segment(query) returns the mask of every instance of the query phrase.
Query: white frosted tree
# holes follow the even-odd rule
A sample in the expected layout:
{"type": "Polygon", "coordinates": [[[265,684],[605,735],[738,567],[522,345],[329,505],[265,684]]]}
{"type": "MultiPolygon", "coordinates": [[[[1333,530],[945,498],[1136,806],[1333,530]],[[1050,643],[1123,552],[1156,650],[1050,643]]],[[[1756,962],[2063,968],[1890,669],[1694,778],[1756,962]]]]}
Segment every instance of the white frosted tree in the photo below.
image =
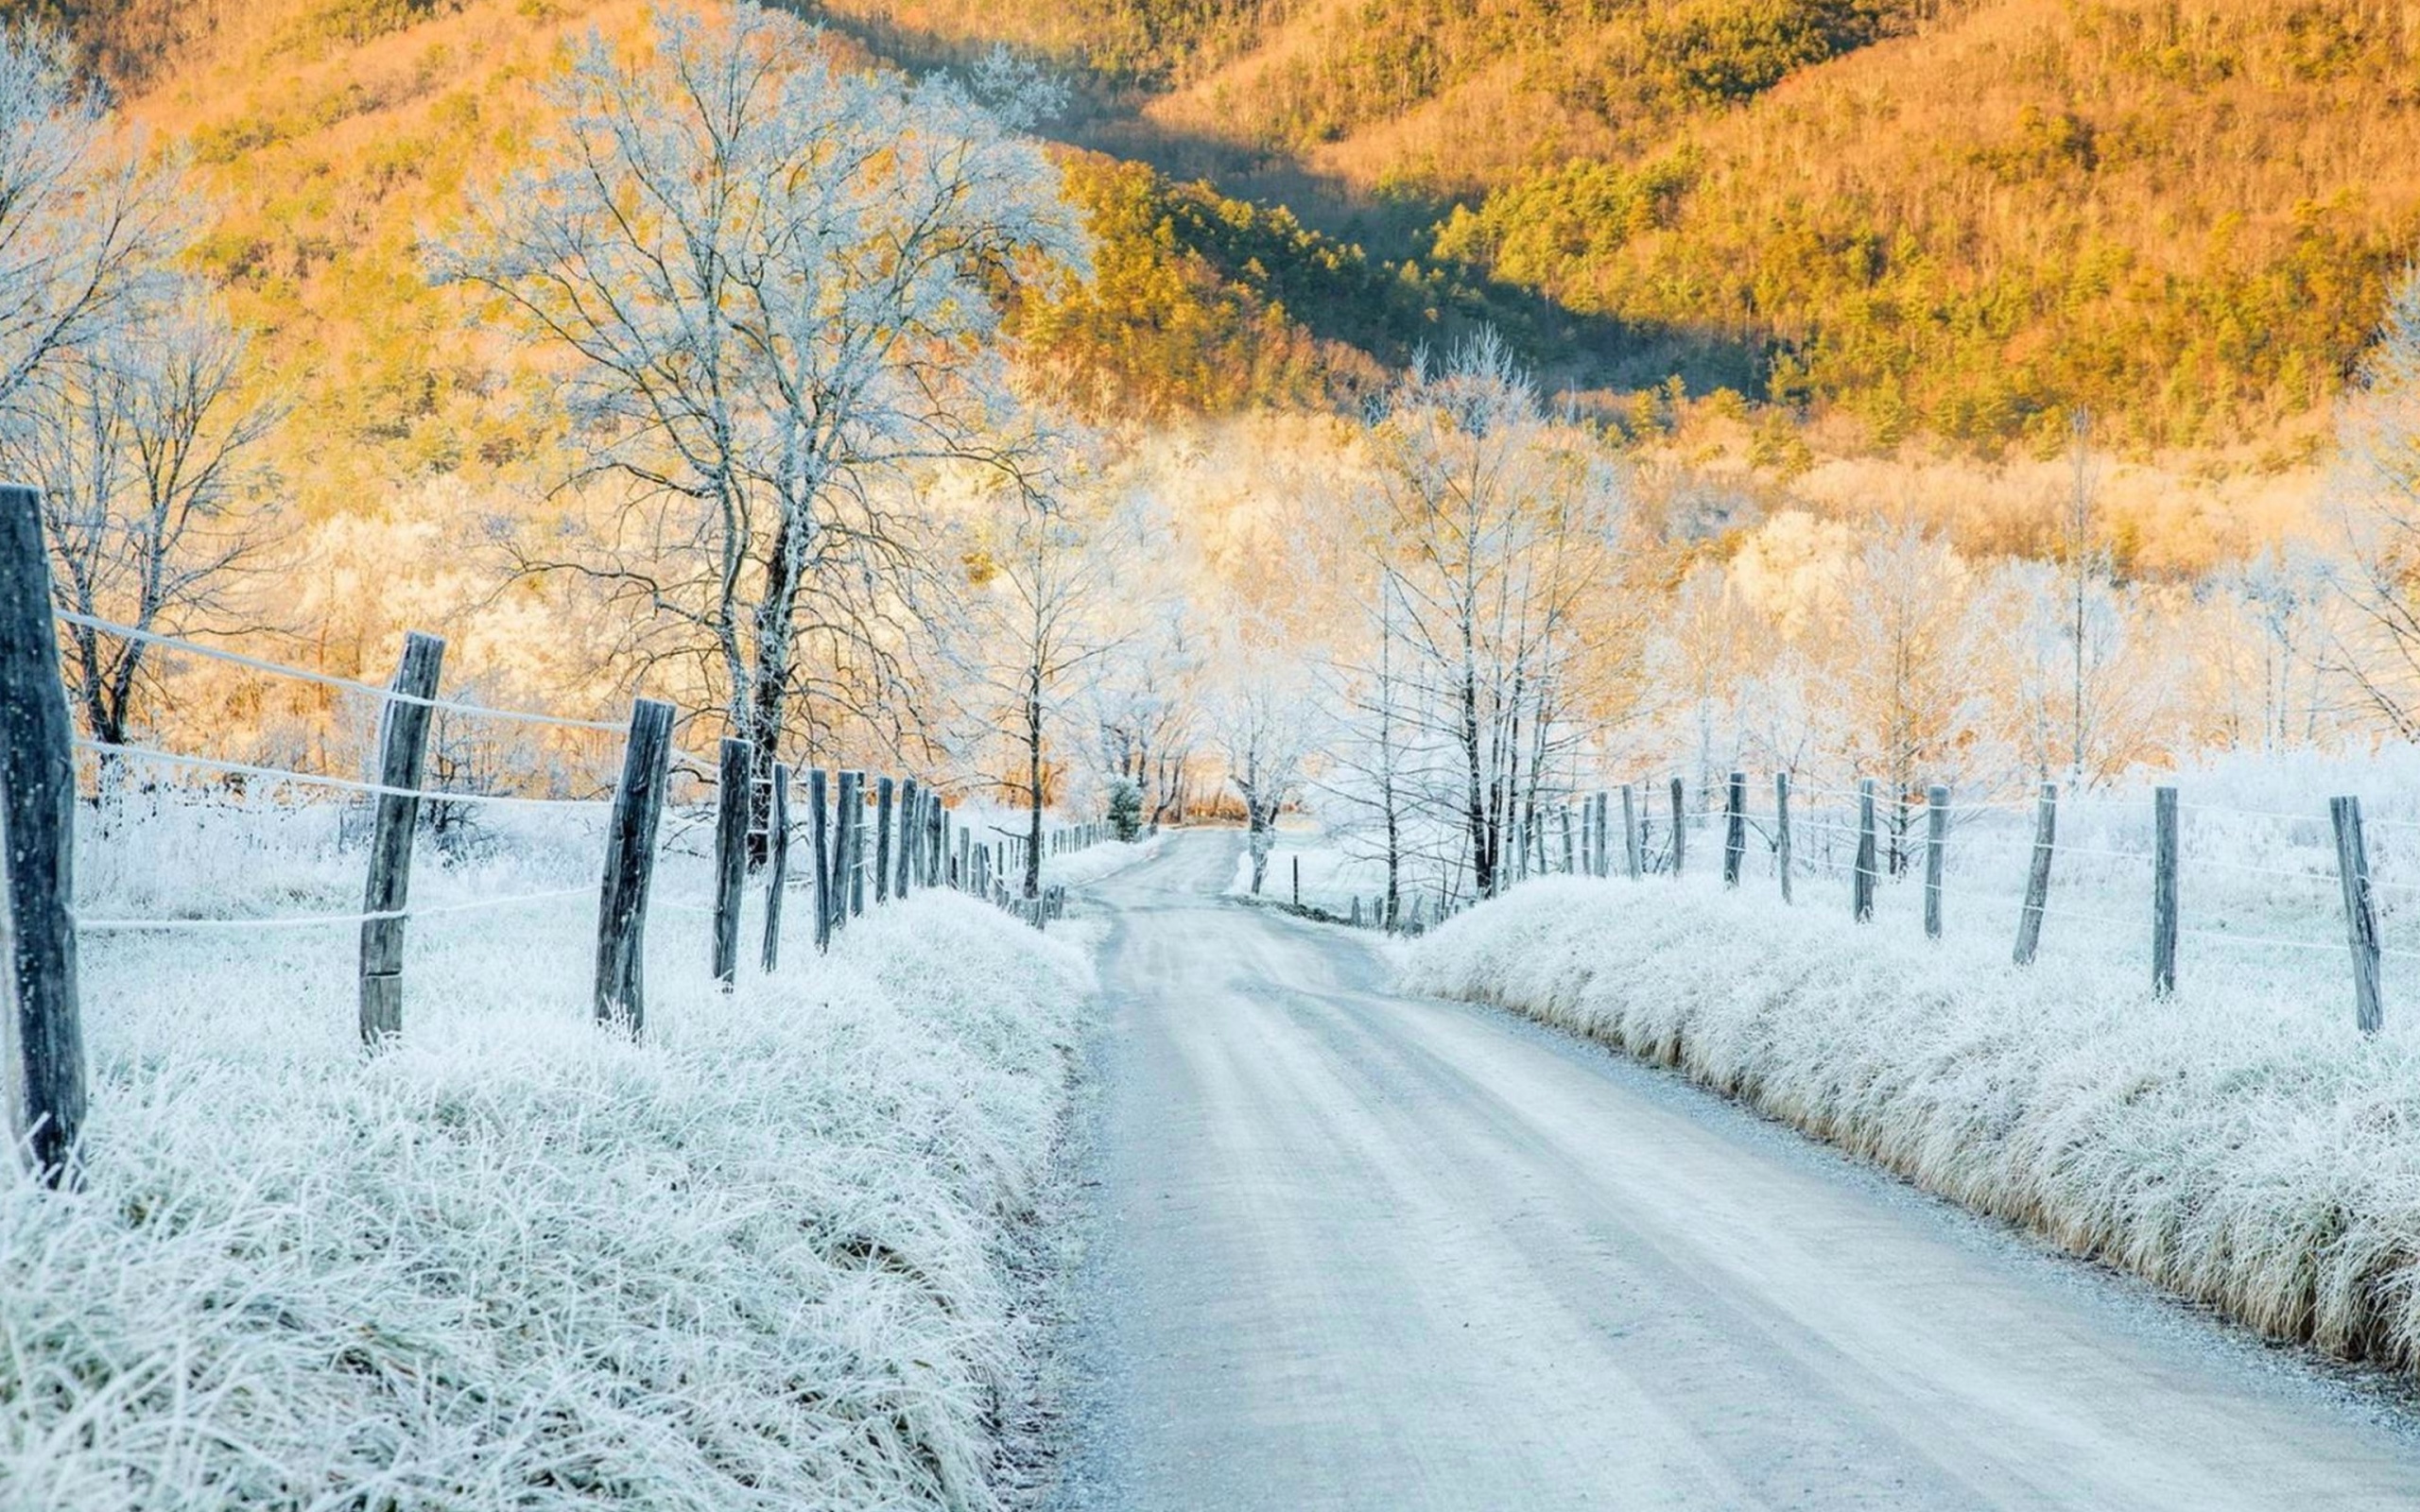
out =
{"type": "Polygon", "coordinates": [[[1047,97],[1031,77],[995,60],[970,82],[939,76],[920,81],[842,61],[813,27],[751,3],[708,17],[661,11],[647,47],[628,54],[593,33],[544,92],[554,117],[526,165],[476,198],[467,223],[427,250],[433,277],[486,293],[510,328],[556,369],[584,463],[571,482],[577,502],[556,526],[524,542],[524,570],[582,578],[645,627],[637,658],[684,662],[717,696],[726,724],[769,765],[818,690],[840,699],[834,679],[896,684],[939,564],[916,484],[935,467],[977,464],[1016,478],[1046,464],[1056,441],[1022,418],[1000,341],[1004,301],[1020,281],[1061,279],[1084,266],[1089,248],[1053,164],[1023,129],[1047,97]]]}
{"type": "MultiPolygon", "coordinates": [[[[54,560],[53,593],[60,608],[147,631],[187,633],[224,627],[237,578],[267,542],[270,510],[257,448],[280,418],[278,408],[248,392],[244,379],[245,341],[214,308],[206,291],[181,282],[167,285],[170,301],[136,310],[140,326],[108,330],[55,355],[22,392],[15,415],[0,430],[0,471],[36,484],[54,560]]],[[[151,644],[72,622],[63,627],[65,669],[92,735],[112,745],[124,742],[151,666],[151,644]]],[[[114,762],[103,762],[104,781],[115,776],[114,762]]]]}
{"type": "Polygon", "coordinates": [[[1389,396],[1369,428],[1370,482],[1356,498],[1357,525],[1392,590],[1387,630],[1399,646],[1402,671],[1431,736],[1452,753],[1434,776],[1423,804],[1462,836],[1461,855],[1478,893],[1490,897],[1544,851],[1543,816],[1568,792],[1583,712],[1598,694],[1593,680],[1623,661],[1633,631],[1593,600],[1619,593],[1619,549],[1628,523],[1628,496],[1610,460],[1584,431],[1546,418],[1532,383],[1491,333],[1458,346],[1441,367],[1417,366],[1389,396]]]}
{"type": "Polygon", "coordinates": [[[21,22],[0,22],[0,421],[29,400],[28,389],[47,366],[124,323],[147,285],[155,284],[188,232],[187,214],[170,166],[147,165],[141,140],[123,135],[98,88],[78,79],[63,42],[44,27],[21,22]]]}
{"type": "Polygon", "coordinates": [[[2420,738],[2420,269],[2407,275],[2391,297],[2377,336],[2338,417],[2339,460],[2329,491],[2341,536],[2340,550],[2322,579],[2342,608],[2322,653],[2328,671],[2344,679],[2376,721],[2404,740],[2420,738]]]}

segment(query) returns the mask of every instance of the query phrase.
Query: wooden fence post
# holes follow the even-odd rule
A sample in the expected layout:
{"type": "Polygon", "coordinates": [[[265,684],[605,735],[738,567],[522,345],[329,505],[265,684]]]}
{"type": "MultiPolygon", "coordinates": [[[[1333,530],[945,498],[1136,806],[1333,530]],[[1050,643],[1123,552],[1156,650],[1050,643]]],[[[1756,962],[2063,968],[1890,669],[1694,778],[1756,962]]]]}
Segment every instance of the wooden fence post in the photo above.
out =
{"type": "Polygon", "coordinates": [[[735,985],[752,802],[752,742],[725,736],[719,746],[712,955],[713,973],[726,992],[735,985]]]}
{"type": "Polygon", "coordinates": [[[1638,816],[1635,808],[1634,784],[1625,782],[1621,790],[1621,802],[1624,835],[1624,851],[1628,878],[1634,882],[1640,879],[1643,871],[1643,847],[1638,816]]]}
{"type": "Polygon", "coordinates": [[[2154,870],[2152,971],[2154,993],[2164,996],[2173,992],[2176,977],[2176,951],[2179,923],[2179,855],[2178,790],[2171,785],[2154,788],[2154,870]]]}
{"type": "Polygon", "coordinates": [[[1669,791],[1671,820],[1671,871],[1676,878],[1682,873],[1685,848],[1685,781],[1680,775],[1674,775],[1669,782],[1669,791]]]}
{"type": "Polygon", "coordinates": [[[903,779],[898,804],[898,831],[896,868],[894,889],[896,896],[904,900],[910,892],[921,827],[920,784],[912,775],[903,779]]]}
{"type": "Polygon", "coordinates": [[[787,765],[777,762],[772,765],[772,785],[769,814],[767,904],[760,963],[765,974],[771,975],[778,968],[781,925],[786,882],[789,832],[789,792],[791,774],[787,765]]]}
{"type": "Polygon", "coordinates": [[[372,1048],[402,1031],[402,971],[409,878],[424,762],[426,736],[445,647],[442,639],[415,631],[407,634],[403,655],[382,712],[378,783],[390,791],[379,794],[362,911],[372,917],[361,925],[359,969],[359,1031],[365,1045],[372,1048]]]}
{"type": "Polygon", "coordinates": [[[2019,966],[2031,965],[2037,953],[2054,853],[2058,784],[2047,782],[2040,784],[2036,814],[2036,832],[2013,959],[2019,966]]]}
{"type": "Polygon", "coordinates": [[[1600,789],[1593,798],[1596,834],[1595,862],[1595,875],[1601,880],[1611,877],[1611,829],[1609,821],[1609,795],[1600,789]]]}
{"type": "Polygon", "coordinates": [[[60,666],[40,494],[31,488],[0,485],[0,1045],[14,1051],[0,1095],[9,1143],[27,1157],[42,1180],[56,1189],[78,1184],[77,1147],[87,1102],[78,993],[78,951],[73,909],[74,736],[60,666]]]}
{"type": "Polygon", "coordinates": [[[660,700],[639,697],[633,705],[619,782],[612,808],[601,893],[593,1007],[597,1022],[622,1027],[634,1036],[643,1028],[645,1013],[644,935],[659,825],[667,785],[673,705],[660,700]]]}
{"type": "Polygon", "coordinates": [[[1943,901],[1944,868],[1950,790],[1945,785],[1934,784],[1927,788],[1927,822],[1926,845],[1925,897],[1925,928],[1927,938],[1939,939],[1943,932],[1943,901]]]}
{"type": "Polygon", "coordinates": [[[850,816],[849,876],[848,905],[852,917],[862,917],[866,904],[867,834],[870,799],[863,775],[859,773],[856,804],[850,816]]]}
{"type": "Polygon", "coordinates": [[[1726,791],[1726,827],[1723,869],[1723,880],[1725,887],[1735,887],[1738,885],[1745,853],[1745,823],[1746,780],[1744,772],[1735,771],[1729,774],[1726,791]]]}
{"type": "Polygon", "coordinates": [[[890,898],[892,853],[892,824],[896,792],[894,779],[887,775],[880,778],[877,784],[874,876],[874,902],[879,905],[890,898]]]}
{"type": "Polygon", "coordinates": [[[1567,802],[1560,806],[1560,822],[1562,833],[1563,858],[1563,870],[1566,875],[1576,873],[1578,868],[1575,858],[1575,829],[1573,818],[1572,805],[1567,802]]]}
{"type": "Polygon", "coordinates": [[[1871,920],[1874,912],[1876,874],[1876,781],[1865,777],[1858,782],[1859,816],[1852,893],[1853,919],[1860,922],[1871,920]]]}
{"type": "Polygon", "coordinates": [[[1776,808],[1775,851],[1781,901],[1787,905],[1792,902],[1792,838],[1789,807],[1789,778],[1786,772],[1776,772],[1774,779],[1776,808]]]}
{"type": "Polygon", "coordinates": [[[843,770],[838,773],[836,803],[830,896],[833,927],[836,931],[845,926],[850,914],[851,884],[855,877],[856,833],[863,824],[862,771],[843,770]]]}
{"type": "Polygon", "coordinates": [[[974,890],[974,882],[971,868],[973,848],[970,831],[966,826],[957,826],[954,881],[960,891],[974,890]]]}
{"type": "Polygon", "coordinates": [[[926,887],[945,887],[947,884],[947,823],[946,809],[939,791],[927,789],[924,865],[926,887]]]}
{"type": "Polygon", "coordinates": [[[809,828],[815,880],[815,941],[819,951],[828,951],[834,920],[833,893],[833,870],[829,781],[826,771],[819,765],[808,772],[809,828]]]}
{"type": "Polygon", "coordinates": [[[2352,955],[2358,1028],[2364,1035],[2376,1035],[2381,1028],[2380,952],[2359,797],[2334,797],[2330,802],[2344,907],[2347,937],[2352,955]]]}

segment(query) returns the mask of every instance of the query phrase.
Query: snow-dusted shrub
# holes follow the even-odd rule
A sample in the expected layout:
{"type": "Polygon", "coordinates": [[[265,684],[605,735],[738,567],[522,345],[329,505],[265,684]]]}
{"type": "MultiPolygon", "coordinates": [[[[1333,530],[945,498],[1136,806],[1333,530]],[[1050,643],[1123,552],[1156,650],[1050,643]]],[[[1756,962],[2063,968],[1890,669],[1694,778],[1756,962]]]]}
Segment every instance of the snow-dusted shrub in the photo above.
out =
{"type": "Polygon", "coordinates": [[[345,929],[95,936],[85,946],[85,1004],[94,1078],[86,1189],[69,1196],[0,1176],[0,1503],[12,1507],[987,1507],[1001,1392],[1013,1385],[1025,1342],[1004,1279],[1063,1105],[1077,1010],[1090,979],[1082,957],[977,902],[935,892],[854,920],[827,959],[795,940],[780,974],[719,994],[706,978],[704,919],[665,909],[649,924],[652,996],[644,1043],[597,1031],[586,1018],[594,901],[436,917],[412,924],[404,1042],[371,1059],[353,1041],[354,935],[345,929]]]}
{"type": "Polygon", "coordinates": [[[2420,1366],[2420,992],[2390,997],[2387,1032],[2367,1041],[2354,1032],[2344,955],[2287,953],[2265,961],[2192,939],[2179,993],[2154,998],[2126,908],[2105,905],[2130,939],[2116,946],[2054,919],[2033,969],[2011,967],[2002,919],[1928,945],[1903,909],[1858,927],[1831,891],[1802,882],[1798,907],[1783,908],[1767,885],[1728,894],[1710,882],[1552,880],[1529,884],[1448,923],[1410,951],[1408,988],[1501,1005],[1668,1066],[1962,1203],[2030,1226],[2073,1251],[2117,1263],[2277,1336],[2307,1339],[2337,1353],[2420,1366]]]}

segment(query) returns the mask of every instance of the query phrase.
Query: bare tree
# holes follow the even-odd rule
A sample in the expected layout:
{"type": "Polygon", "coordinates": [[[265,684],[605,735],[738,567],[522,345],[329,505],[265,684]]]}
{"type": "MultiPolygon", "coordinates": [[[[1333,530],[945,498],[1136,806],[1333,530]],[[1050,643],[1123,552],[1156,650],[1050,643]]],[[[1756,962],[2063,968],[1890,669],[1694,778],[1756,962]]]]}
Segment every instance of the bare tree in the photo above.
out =
{"type": "Polygon", "coordinates": [[[147,167],[140,142],[121,142],[102,94],[78,78],[62,41],[43,26],[0,22],[0,421],[6,421],[45,367],[120,322],[147,284],[160,277],[169,252],[182,242],[186,230],[182,200],[171,183],[171,167],[147,167]]]}
{"type": "Polygon", "coordinates": [[[2390,300],[2378,335],[2339,419],[2340,463],[2330,492],[2342,539],[2341,555],[2323,571],[2323,579],[2344,610],[2323,652],[2328,670],[2345,679],[2377,719],[2403,740],[2420,737],[2420,269],[2407,276],[2390,300]]]}
{"type": "Polygon", "coordinates": [[[1580,728],[1571,715],[1591,698],[1590,678],[1629,656],[1635,627],[1615,632],[1585,660],[1578,654],[1583,624],[1611,629],[1618,623],[1589,600],[1619,593],[1618,550],[1628,524],[1627,496],[1608,457],[1581,428],[1548,421],[1540,409],[1534,387],[1491,333],[1455,349],[1442,368],[1418,367],[1399,384],[1370,429],[1374,482],[1359,499],[1360,528],[1388,567],[1398,611],[1389,621],[1437,734],[1454,750],[1454,777],[1436,799],[1463,834],[1470,876],[1480,896],[1493,896],[1542,844],[1541,806],[1566,791],[1580,728]]]}
{"type": "MultiPolygon", "coordinates": [[[[279,407],[246,391],[242,371],[247,344],[197,287],[180,286],[175,303],[144,312],[140,330],[115,330],[59,354],[25,391],[13,421],[0,431],[0,467],[26,477],[41,488],[45,531],[55,555],[54,594],[60,608],[146,631],[204,631],[231,609],[230,593],[241,570],[265,543],[269,516],[256,448],[282,416],[279,407]]],[[[152,662],[149,643],[71,622],[65,633],[67,670],[95,739],[123,743],[152,662]]],[[[115,764],[103,762],[105,787],[115,764]]]]}
{"type": "Polygon", "coordinates": [[[1050,755],[1088,676],[1120,643],[1108,610],[1127,552],[1127,523],[1077,489],[1047,493],[1023,490],[1017,502],[986,517],[968,557],[976,572],[960,657],[988,724],[1011,736],[1019,769],[1000,784],[1023,797],[1027,827],[1023,897],[1039,897],[1050,755]]]}
{"type": "Polygon", "coordinates": [[[1217,702],[1215,717],[1229,779],[1245,805],[1252,872],[1251,891],[1256,896],[1263,886],[1278,818],[1299,794],[1309,757],[1320,746],[1320,723],[1311,691],[1302,683],[1299,666],[1271,648],[1240,649],[1225,662],[1230,684],[1217,702]]]}
{"type": "Polygon", "coordinates": [[[820,673],[895,683],[933,566],[928,527],[905,479],[939,462],[972,461],[1017,474],[1051,441],[1019,422],[999,341],[1002,305],[1015,284],[1080,268],[1088,249],[1052,163],[1021,128],[1046,99],[1031,77],[996,62],[969,84],[845,66],[809,26],[750,3],[713,20],[660,12],[650,48],[633,61],[593,33],[547,95],[561,121],[528,165],[477,200],[468,227],[429,249],[433,276],[493,292],[523,338],[564,358],[565,400],[588,461],[570,484],[584,506],[522,557],[526,571],[572,574],[639,611],[638,660],[685,662],[769,766],[820,673]]]}

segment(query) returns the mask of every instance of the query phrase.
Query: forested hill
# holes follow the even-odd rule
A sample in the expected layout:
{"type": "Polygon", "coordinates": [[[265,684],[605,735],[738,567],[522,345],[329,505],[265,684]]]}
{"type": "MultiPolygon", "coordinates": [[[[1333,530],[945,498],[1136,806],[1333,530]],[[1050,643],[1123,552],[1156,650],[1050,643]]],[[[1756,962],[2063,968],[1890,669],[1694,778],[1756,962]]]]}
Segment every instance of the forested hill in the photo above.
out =
{"type": "MultiPolygon", "coordinates": [[[[1501,325],[1559,385],[1606,391],[1726,387],[1877,444],[1924,434],[1985,450],[2051,445],[2071,404],[2092,405],[2108,438],[2138,448],[2258,446],[2287,456],[2342,384],[2420,229],[2420,9],[2351,0],[835,0],[820,13],[866,52],[923,67],[1003,41],[1050,58],[1074,82],[1072,181],[1106,238],[1098,286],[1076,301],[1027,312],[1025,330],[1078,392],[1145,413],[1347,399],[1422,342],[1480,318],[1501,325]]],[[[411,275],[409,241],[477,160],[514,148],[530,77],[566,29],[633,20],[630,0],[42,0],[69,17],[149,120],[187,134],[229,208],[211,260],[296,364],[342,389],[348,421],[440,453],[511,446],[492,420],[433,424],[454,400],[428,365],[429,299],[411,275]]]]}

